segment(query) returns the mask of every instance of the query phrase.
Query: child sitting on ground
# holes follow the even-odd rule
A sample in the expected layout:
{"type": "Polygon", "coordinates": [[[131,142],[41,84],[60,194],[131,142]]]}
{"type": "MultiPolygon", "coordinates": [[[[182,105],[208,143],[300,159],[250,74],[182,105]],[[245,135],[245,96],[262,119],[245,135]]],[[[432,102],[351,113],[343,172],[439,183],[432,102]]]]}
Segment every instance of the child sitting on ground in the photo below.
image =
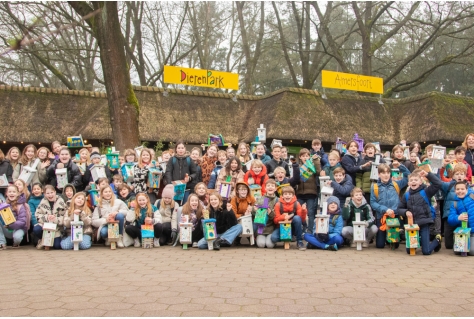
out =
{"type": "MultiPolygon", "coordinates": [[[[468,183],[465,181],[457,181],[454,187],[456,194],[455,201],[451,204],[450,209],[448,220],[449,225],[452,229],[456,229],[457,227],[461,227],[463,221],[467,221],[467,227],[472,229],[474,225],[474,195],[472,190],[468,187],[468,183]]],[[[470,239],[471,243],[470,250],[468,253],[469,256],[474,256],[474,247],[473,243],[474,239],[474,234],[471,230],[471,235],[470,239]]]]}
{"type": "Polygon", "coordinates": [[[168,184],[163,190],[162,194],[162,198],[156,201],[155,205],[160,213],[162,218],[162,232],[159,241],[161,246],[167,245],[167,244],[170,239],[173,244],[177,238],[178,228],[177,222],[178,216],[178,211],[179,205],[173,200],[174,194],[174,188],[172,184],[168,184]]]}

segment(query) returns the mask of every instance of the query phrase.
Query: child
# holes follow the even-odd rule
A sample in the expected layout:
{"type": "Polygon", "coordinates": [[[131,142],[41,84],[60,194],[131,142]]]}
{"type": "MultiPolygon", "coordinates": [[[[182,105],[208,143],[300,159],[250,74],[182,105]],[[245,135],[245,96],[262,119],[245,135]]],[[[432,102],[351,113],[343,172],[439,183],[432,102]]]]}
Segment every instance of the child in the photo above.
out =
{"type": "Polygon", "coordinates": [[[236,183],[236,196],[232,197],[231,201],[232,209],[237,219],[245,215],[248,215],[252,213],[253,207],[255,204],[255,198],[251,194],[249,186],[243,181],[241,181],[236,183]]]}
{"type": "Polygon", "coordinates": [[[334,189],[333,195],[339,199],[340,203],[346,203],[346,198],[350,196],[351,192],[354,187],[350,176],[345,174],[344,168],[340,167],[334,170],[334,181],[326,181],[326,183],[334,189]]]}
{"type": "MultiPolygon", "coordinates": [[[[0,175],[5,175],[7,179],[9,184],[13,183],[12,175],[13,173],[13,169],[8,159],[6,159],[2,150],[0,148],[0,175]]],[[[0,197],[4,197],[3,195],[5,194],[5,190],[4,188],[0,188],[0,197]]]]}
{"type": "Polygon", "coordinates": [[[240,142],[238,146],[238,154],[237,156],[240,161],[242,164],[242,169],[245,174],[247,171],[246,163],[254,158],[251,155],[249,146],[244,142],[240,142]]]}
{"type": "Polygon", "coordinates": [[[256,152],[255,159],[257,159],[261,161],[264,164],[271,160],[270,156],[266,155],[266,149],[264,144],[260,142],[256,147],[256,152]]]}
{"type": "Polygon", "coordinates": [[[70,250],[74,248],[74,245],[71,238],[71,224],[74,220],[74,216],[77,215],[78,216],[78,220],[83,222],[83,241],[79,243],[79,250],[86,250],[90,248],[92,244],[92,218],[91,220],[92,215],[90,210],[86,202],[86,194],[83,192],[79,192],[72,197],[70,206],[68,212],[65,214],[63,223],[66,229],[65,228],[66,237],[62,240],[60,245],[63,250],[70,250]]]}
{"type": "Polygon", "coordinates": [[[82,175],[79,169],[76,164],[71,161],[70,150],[66,147],[61,147],[59,153],[59,159],[54,161],[49,167],[47,171],[48,178],[49,184],[55,187],[57,192],[61,194],[63,190],[58,188],[56,173],[56,169],[63,168],[67,168],[67,182],[73,184],[76,190],[82,189],[82,175]]]}
{"type": "Polygon", "coordinates": [[[162,229],[162,219],[161,215],[156,207],[150,203],[150,199],[146,193],[138,193],[135,200],[135,204],[132,210],[129,211],[126,218],[127,222],[125,226],[125,231],[134,241],[134,247],[138,248],[141,247],[141,225],[153,225],[154,233],[153,247],[160,247],[159,238],[161,237],[162,229]]]}
{"type": "Polygon", "coordinates": [[[161,246],[166,245],[170,239],[173,244],[177,238],[178,228],[178,213],[179,205],[173,200],[174,194],[174,189],[173,185],[167,185],[163,190],[161,199],[156,201],[155,205],[160,213],[162,218],[162,232],[160,237],[159,242],[161,246]]]}
{"type": "Polygon", "coordinates": [[[113,181],[111,185],[110,185],[112,188],[115,195],[117,195],[117,189],[120,185],[124,184],[124,180],[122,175],[118,174],[114,175],[113,175],[112,179],[113,181]]]}
{"type": "MultiPolygon", "coordinates": [[[[455,150],[449,150],[448,154],[446,154],[443,166],[439,171],[439,175],[442,181],[445,182],[450,182],[452,179],[454,166],[456,165],[453,163],[456,159],[455,154],[455,150]]],[[[467,168],[466,171],[467,173],[467,168]]]]}
{"type": "Polygon", "coordinates": [[[403,165],[411,172],[415,169],[412,164],[410,160],[409,160],[404,157],[404,150],[403,146],[399,145],[397,145],[393,147],[392,151],[392,155],[393,161],[391,165],[392,167],[395,162],[398,162],[403,165]]]}
{"type": "Polygon", "coordinates": [[[196,177],[193,182],[189,185],[191,190],[194,189],[195,185],[200,182],[202,182],[202,181],[201,156],[200,150],[198,147],[194,147],[191,151],[190,156],[191,160],[195,163],[196,167],[196,177]]]}
{"type": "Polygon", "coordinates": [[[109,185],[100,189],[98,203],[93,212],[92,219],[92,227],[98,228],[97,237],[97,241],[101,238],[106,239],[105,246],[111,245],[107,239],[108,237],[108,223],[114,221],[119,221],[119,238],[117,243],[117,247],[124,248],[123,238],[124,220],[127,213],[128,209],[125,203],[115,197],[110,186],[109,185]]]}
{"type": "Polygon", "coordinates": [[[204,182],[206,186],[209,182],[213,171],[216,166],[216,161],[218,160],[217,155],[218,149],[216,145],[212,144],[208,148],[206,153],[202,158],[199,165],[201,169],[202,178],[202,182],[204,182]]]}
{"type": "Polygon", "coordinates": [[[361,172],[364,167],[370,166],[369,162],[364,164],[365,166],[362,167],[362,161],[361,155],[358,152],[358,143],[352,139],[347,145],[347,153],[342,157],[341,164],[347,174],[351,179],[351,181],[355,181],[357,173],[361,172]]]}
{"type": "MultiPolygon", "coordinates": [[[[433,251],[438,252],[441,247],[441,236],[439,233],[436,237],[430,244],[430,224],[433,224],[434,215],[432,215],[431,206],[429,199],[434,196],[441,186],[441,181],[437,176],[432,173],[427,173],[422,170],[418,169],[409,175],[409,188],[407,193],[402,197],[397,210],[398,215],[409,218],[411,215],[413,218],[413,222],[419,226],[420,242],[423,255],[430,255],[433,251]],[[423,183],[422,178],[426,175],[431,184],[430,186],[426,187],[423,183]]],[[[407,253],[409,253],[409,249],[407,249],[407,253]]]]}
{"type": "Polygon", "coordinates": [[[273,149],[272,150],[272,154],[273,158],[265,164],[265,165],[267,169],[267,173],[270,178],[274,178],[274,172],[275,168],[279,166],[285,169],[286,174],[285,175],[285,176],[290,177],[290,173],[289,168],[287,163],[282,160],[281,159],[281,146],[279,145],[274,145],[273,149]]]}
{"type": "MultiPolygon", "coordinates": [[[[382,217],[385,215],[394,218],[400,200],[399,199],[400,189],[401,189],[407,186],[408,181],[407,177],[409,173],[408,169],[398,163],[400,172],[404,173],[403,179],[398,181],[393,182],[391,178],[391,168],[386,164],[380,164],[378,167],[379,180],[372,185],[370,201],[372,209],[375,211],[376,225],[379,229],[376,235],[376,248],[384,248],[386,241],[386,234],[385,227],[381,228],[382,224],[382,217]]],[[[394,246],[398,249],[398,243],[394,246]]]]}
{"type": "Polygon", "coordinates": [[[351,199],[348,206],[343,209],[343,216],[346,221],[347,219],[347,226],[343,227],[341,234],[344,238],[349,240],[351,243],[351,248],[356,247],[356,243],[353,242],[353,222],[356,221],[356,213],[360,213],[360,221],[365,221],[366,225],[365,229],[366,241],[362,243],[362,247],[367,248],[370,242],[375,236],[378,230],[377,226],[374,224],[375,220],[370,205],[366,201],[364,197],[362,189],[356,186],[351,192],[351,199]]]}
{"type": "Polygon", "coordinates": [[[67,209],[69,209],[71,202],[72,199],[76,193],[76,189],[75,188],[72,184],[67,184],[64,188],[64,190],[62,196],[63,199],[66,204],[67,209]]]}
{"type": "Polygon", "coordinates": [[[194,191],[194,193],[199,197],[200,203],[203,207],[203,209],[207,209],[207,208],[209,204],[209,196],[207,187],[206,187],[205,183],[201,182],[200,182],[195,186],[194,191]]]}
{"type": "Polygon", "coordinates": [[[199,204],[199,197],[195,194],[190,194],[187,202],[183,206],[181,216],[188,216],[188,220],[192,225],[192,239],[193,243],[192,248],[198,248],[198,243],[203,237],[203,231],[201,221],[203,216],[202,212],[203,210],[202,205],[199,204]]]}
{"type": "Polygon", "coordinates": [[[312,156],[315,154],[316,154],[321,158],[320,163],[321,161],[321,166],[324,167],[328,164],[328,155],[325,153],[320,139],[314,139],[312,142],[312,146],[310,155],[312,156]]]}
{"type": "Polygon", "coordinates": [[[452,162],[452,166],[454,166],[459,163],[464,164],[466,167],[467,171],[466,176],[466,180],[469,182],[471,182],[472,178],[472,172],[471,167],[464,159],[466,153],[466,149],[462,146],[458,146],[455,150],[455,160],[452,162]]]}
{"type": "MultiPolygon", "coordinates": [[[[94,165],[100,165],[101,159],[101,155],[97,152],[92,152],[90,156],[91,164],[87,166],[84,174],[82,180],[84,186],[88,185],[92,182],[97,182],[97,180],[94,180],[91,171],[94,165]]],[[[104,166],[104,168],[105,174],[109,182],[109,184],[112,180],[112,174],[108,166],[104,166]]]]}
{"type": "Polygon", "coordinates": [[[13,248],[19,248],[21,242],[24,236],[28,234],[29,227],[30,223],[30,216],[26,208],[26,202],[24,194],[20,193],[15,185],[8,185],[6,193],[6,200],[9,205],[14,216],[16,221],[8,226],[0,225],[0,250],[6,249],[6,238],[10,238],[13,239],[13,248]]]}
{"type": "MultiPolygon", "coordinates": [[[[417,166],[418,168],[418,164],[420,164],[420,161],[417,155],[419,155],[415,152],[411,152],[410,155],[410,159],[412,170],[409,169],[411,173],[417,166]]],[[[454,156],[454,153],[453,154],[454,156]]]]}
{"type": "MultiPolygon", "coordinates": [[[[364,147],[364,151],[365,155],[361,163],[363,167],[362,166],[362,171],[356,174],[356,181],[353,181],[357,187],[361,188],[364,193],[365,201],[370,204],[370,191],[372,183],[370,178],[372,169],[372,163],[375,163],[376,157],[376,149],[375,145],[371,143],[367,143],[364,147]],[[365,165],[366,163],[370,163],[369,165],[365,165]]],[[[385,163],[385,162],[380,153],[379,163],[385,163]]]]}
{"type": "MultiPolygon", "coordinates": [[[[234,241],[242,232],[242,226],[238,223],[234,213],[232,210],[232,205],[228,203],[224,205],[222,198],[218,193],[214,191],[210,195],[209,217],[216,219],[216,225],[217,239],[213,241],[213,250],[220,250],[221,247],[230,247],[234,241]]],[[[199,249],[208,249],[208,243],[204,237],[198,243],[199,249]]]]}
{"type": "Polygon", "coordinates": [[[135,193],[137,194],[140,192],[151,193],[152,189],[149,190],[147,185],[148,177],[149,167],[154,167],[154,163],[152,161],[152,155],[149,149],[145,148],[140,152],[140,155],[138,161],[133,167],[133,179],[132,183],[131,183],[135,193]]]}
{"type": "MultiPolygon", "coordinates": [[[[450,207],[450,211],[448,219],[449,226],[453,229],[455,229],[462,226],[462,221],[467,221],[467,226],[472,229],[474,222],[474,195],[472,191],[468,186],[467,182],[463,180],[461,181],[457,181],[454,187],[456,194],[455,200],[450,207]]],[[[474,239],[474,234],[471,230],[471,235],[470,239],[471,243],[470,250],[468,253],[469,256],[474,256],[474,247],[473,243],[474,239]]]]}
{"type": "Polygon", "coordinates": [[[217,179],[215,190],[219,192],[222,182],[226,182],[230,176],[231,190],[231,197],[235,196],[236,191],[235,190],[236,182],[244,179],[244,173],[241,168],[241,164],[240,160],[236,157],[231,157],[228,161],[224,168],[219,172],[217,179]]]}
{"type": "Polygon", "coordinates": [[[298,162],[295,161],[297,160],[292,159],[291,162],[293,173],[291,178],[286,177],[286,172],[284,168],[282,167],[276,167],[274,171],[274,179],[276,183],[278,192],[277,193],[277,197],[281,191],[279,191],[281,187],[288,186],[288,185],[294,188],[297,188],[299,183],[300,183],[300,175],[298,162]]]}
{"type": "Polygon", "coordinates": [[[7,153],[6,157],[4,157],[8,160],[9,160],[11,166],[12,166],[14,172],[16,170],[18,165],[19,165],[20,156],[20,152],[19,148],[14,146],[15,147],[11,147],[7,153]]]}
{"type": "Polygon", "coordinates": [[[131,149],[126,149],[124,153],[125,164],[126,163],[134,163],[138,162],[138,158],[136,153],[135,150],[131,149]]]}
{"type": "Polygon", "coordinates": [[[26,201],[28,201],[30,196],[30,192],[29,192],[26,184],[23,180],[19,180],[19,179],[14,182],[14,185],[16,185],[19,192],[24,195],[26,201]]]}
{"type": "Polygon", "coordinates": [[[28,201],[28,204],[30,208],[31,215],[31,223],[30,228],[33,229],[33,226],[37,224],[36,216],[35,215],[37,208],[44,197],[43,192],[43,188],[41,184],[39,183],[35,183],[33,184],[32,185],[32,192],[30,197],[28,201]]]}
{"type": "Polygon", "coordinates": [[[121,184],[123,185],[118,186],[117,193],[118,191],[117,198],[121,200],[125,203],[128,208],[132,207],[131,206],[130,204],[135,200],[135,194],[130,186],[126,184],[121,184]]]}
{"type": "Polygon", "coordinates": [[[228,159],[236,156],[235,153],[235,149],[233,147],[229,146],[226,150],[226,154],[228,159]]]}
{"type": "Polygon", "coordinates": [[[217,178],[219,174],[219,173],[226,163],[227,159],[227,156],[225,151],[221,150],[217,152],[217,156],[218,160],[216,163],[216,165],[211,174],[209,183],[207,184],[208,189],[215,189],[217,178]]]}
{"type": "Polygon", "coordinates": [[[266,182],[266,191],[263,195],[256,203],[255,208],[252,214],[255,220],[256,211],[266,202],[267,206],[267,222],[261,234],[258,234],[258,227],[254,222],[254,233],[257,237],[256,236],[256,241],[257,247],[262,248],[272,248],[276,245],[271,241],[271,235],[275,228],[274,220],[275,216],[275,212],[274,208],[279,199],[276,195],[277,184],[274,179],[268,179],[266,182]]]}
{"type": "Polygon", "coordinates": [[[271,240],[274,244],[280,241],[280,233],[279,222],[291,220],[292,234],[296,235],[297,245],[298,250],[305,250],[306,248],[302,241],[302,221],[306,220],[307,211],[298,202],[294,190],[291,186],[287,186],[282,189],[282,197],[280,197],[278,202],[275,206],[275,214],[274,221],[276,228],[273,232],[271,236],[271,240]]]}
{"type": "Polygon", "coordinates": [[[38,172],[39,182],[43,185],[44,185],[48,182],[47,169],[51,164],[51,160],[47,157],[50,152],[46,147],[40,147],[37,151],[36,155],[39,160],[40,158],[40,166],[38,172]]]}
{"type": "Polygon", "coordinates": [[[327,201],[328,205],[327,207],[327,211],[329,215],[329,229],[327,234],[312,234],[306,233],[303,238],[308,242],[307,247],[309,249],[314,249],[316,248],[333,251],[337,251],[339,246],[343,245],[343,236],[342,238],[341,233],[343,226],[343,221],[341,213],[340,204],[339,199],[334,196],[330,196],[327,201]]]}
{"type": "Polygon", "coordinates": [[[322,171],[320,172],[320,176],[329,176],[330,180],[334,180],[334,171],[337,167],[341,167],[340,161],[340,157],[338,152],[335,152],[331,151],[328,156],[328,165],[324,166],[322,171]]]}
{"type": "Polygon", "coordinates": [[[268,179],[268,177],[266,173],[267,171],[265,166],[261,160],[257,159],[256,159],[252,161],[251,165],[250,170],[245,173],[244,177],[244,181],[249,185],[257,185],[261,187],[261,194],[265,194],[265,186],[266,182],[268,179]]]}
{"type": "Polygon", "coordinates": [[[21,156],[18,163],[13,173],[13,180],[16,181],[23,171],[24,167],[28,167],[36,170],[37,171],[33,174],[33,178],[31,179],[31,183],[35,183],[40,181],[40,179],[44,179],[46,171],[41,169],[41,161],[36,159],[36,155],[37,149],[33,144],[29,144],[24,148],[21,156]]]}
{"type": "MultiPolygon", "coordinates": [[[[35,217],[37,224],[34,225],[33,231],[35,235],[39,240],[37,244],[36,248],[40,250],[44,247],[42,243],[43,229],[43,223],[54,223],[60,226],[63,226],[63,221],[64,215],[67,209],[64,201],[61,196],[57,195],[56,190],[52,185],[45,185],[45,195],[43,199],[37,208],[35,213],[35,217]]],[[[59,227],[55,234],[53,249],[61,249],[60,242],[61,244],[61,232],[59,227]]]]}

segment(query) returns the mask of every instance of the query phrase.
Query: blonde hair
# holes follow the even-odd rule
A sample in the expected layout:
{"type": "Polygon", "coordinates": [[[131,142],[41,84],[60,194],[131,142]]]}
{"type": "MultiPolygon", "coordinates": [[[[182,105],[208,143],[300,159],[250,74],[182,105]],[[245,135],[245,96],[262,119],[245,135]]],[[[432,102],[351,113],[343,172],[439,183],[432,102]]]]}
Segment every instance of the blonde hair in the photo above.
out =
{"type": "Polygon", "coordinates": [[[466,148],[467,149],[468,149],[467,140],[470,136],[474,137],[474,133],[470,133],[468,134],[467,134],[462,144],[462,146],[466,148]]]}
{"type": "Polygon", "coordinates": [[[279,166],[274,169],[274,174],[279,173],[277,172],[282,172],[286,174],[286,171],[283,167],[279,166]]]}
{"type": "Polygon", "coordinates": [[[241,162],[245,163],[249,161],[251,159],[250,154],[250,150],[249,145],[244,142],[240,142],[237,149],[236,155],[241,161],[241,162]],[[245,156],[242,156],[240,152],[241,147],[242,145],[245,146],[246,150],[246,152],[245,156]]]}
{"type": "Polygon", "coordinates": [[[328,155],[328,160],[331,157],[335,158],[339,160],[340,159],[340,155],[339,154],[337,151],[331,151],[328,155]]]}
{"type": "Polygon", "coordinates": [[[14,146],[10,148],[7,153],[6,158],[7,159],[11,162],[9,163],[12,165],[13,169],[19,161],[21,156],[21,153],[18,147],[14,146]],[[19,156],[17,160],[15,161],[11,159],[11,153],[13,149],[16,149],[18,152],[19,156]]]}
{"type": "Polygon", "coordinates": [[[153,218],[153,210],[151,205],[150,200],[147,194],[141,192],[137,194],[135,198],[136,205],[134,210],[135,214],[135,218],[138,219],[140,218],[140,214],[141,208],[138,203],[138,199],[140,196],[144,196],[147,200],[146,211],[146,217],[150,217],[153,218]]]}
{"type": "Polygon", "coordinates": [[[149,164],[151,164],[153,159],[150,149],[146,148],[143,148],[141,152],[138,161],[138,165],[141,169],[142,168],[144,167],[143,160],[143,156],[144,152],[146,152],[148,153],[150,157],[150,161],[149,164]]]}
{"type": "Polygon", "coordinates": [[[91,164],[90,158],[90,154],[87,148],[83,148],[79,150],[78,154],[82,155],[81,154],[81,153],[86,152],[86,163],[87,165],[91,164]]]}
{"type": "Polygon", "coordinates": [[[264,165],[262,161],[258,159],[254,159],[256,160],[253,160],[251,164],[251,168],[257,167],[255,168],[261,167],[265,166],[264,165]]]}
{"type": "Polygon", "coordinates": [[[115,195],[114,197],[113,191],[110,185],[103,186],[105,187],[100,188],[99,194],[98,205],[100,207],[102,207],[103,193],[105,189],[109,188],[112,194],[110,201],[110,205],[111,207],[114,206],[114,201],[115,195]]]}
{"type": "Polygon", "coordinates": [[[85,212],[87,216],[90,216],[91,215],[91,211],[87,204],[87,195],[83,192],[78,192],[72,197],[68,213],[69,217],[73,217],[74,211],[74,210],[79,209],[80,209],[85,212]],[[78,197],[80,196],[84,197],[84,203],[82,207],[77,207],[75,203],[76,196],[77,197],[78,197]]]}

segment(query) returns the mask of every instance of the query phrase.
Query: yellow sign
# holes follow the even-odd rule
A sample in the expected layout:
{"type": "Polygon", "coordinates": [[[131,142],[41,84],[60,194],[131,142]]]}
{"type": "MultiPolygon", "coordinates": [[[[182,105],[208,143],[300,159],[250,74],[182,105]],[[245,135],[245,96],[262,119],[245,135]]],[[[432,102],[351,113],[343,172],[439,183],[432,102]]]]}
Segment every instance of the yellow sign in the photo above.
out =
{"type": "Polygon", "coordinates": [[[363,75],[345,73],[322,70],[322,87],[329,88],[358,91],[383,94],[383,79],[378,77],[365,76],[363,75]]]}
{"type": "Polygon", "coordinates": [[[164,82],[166,83],[186,85],[206,87],[239,90],[239,77],[237,73],[233,73],[210,70],[185,68],[165,65],[164,68],[164,82]]]}

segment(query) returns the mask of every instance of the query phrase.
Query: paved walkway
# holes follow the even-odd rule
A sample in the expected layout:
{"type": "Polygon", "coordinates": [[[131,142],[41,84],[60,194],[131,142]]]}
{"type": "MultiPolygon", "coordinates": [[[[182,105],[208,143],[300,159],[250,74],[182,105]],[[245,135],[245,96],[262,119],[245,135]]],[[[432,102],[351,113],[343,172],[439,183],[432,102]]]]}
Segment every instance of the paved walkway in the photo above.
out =
{"type": "Polygon", "coordinates": [[[285,252],[281,246],[275,249],[258,249],[246,246],[227,248],[217,251],[183,250],[177,247],[162,247],[151,250],[130,248],[114,251],[98,245],[87,251],[38,251],[32,247],[0,251],[1,286],[0,293],[0,315],[5,316],[462,316],[471,317],[474,313],[474,258],[456,256],[444,249],[432,256],[409,256],[401,249],[394,251],[371,248],[358,252],[354,249],[344,248],[336,252],[315,250],[297,251],[293,242],[292,249],[285,252]]]}

